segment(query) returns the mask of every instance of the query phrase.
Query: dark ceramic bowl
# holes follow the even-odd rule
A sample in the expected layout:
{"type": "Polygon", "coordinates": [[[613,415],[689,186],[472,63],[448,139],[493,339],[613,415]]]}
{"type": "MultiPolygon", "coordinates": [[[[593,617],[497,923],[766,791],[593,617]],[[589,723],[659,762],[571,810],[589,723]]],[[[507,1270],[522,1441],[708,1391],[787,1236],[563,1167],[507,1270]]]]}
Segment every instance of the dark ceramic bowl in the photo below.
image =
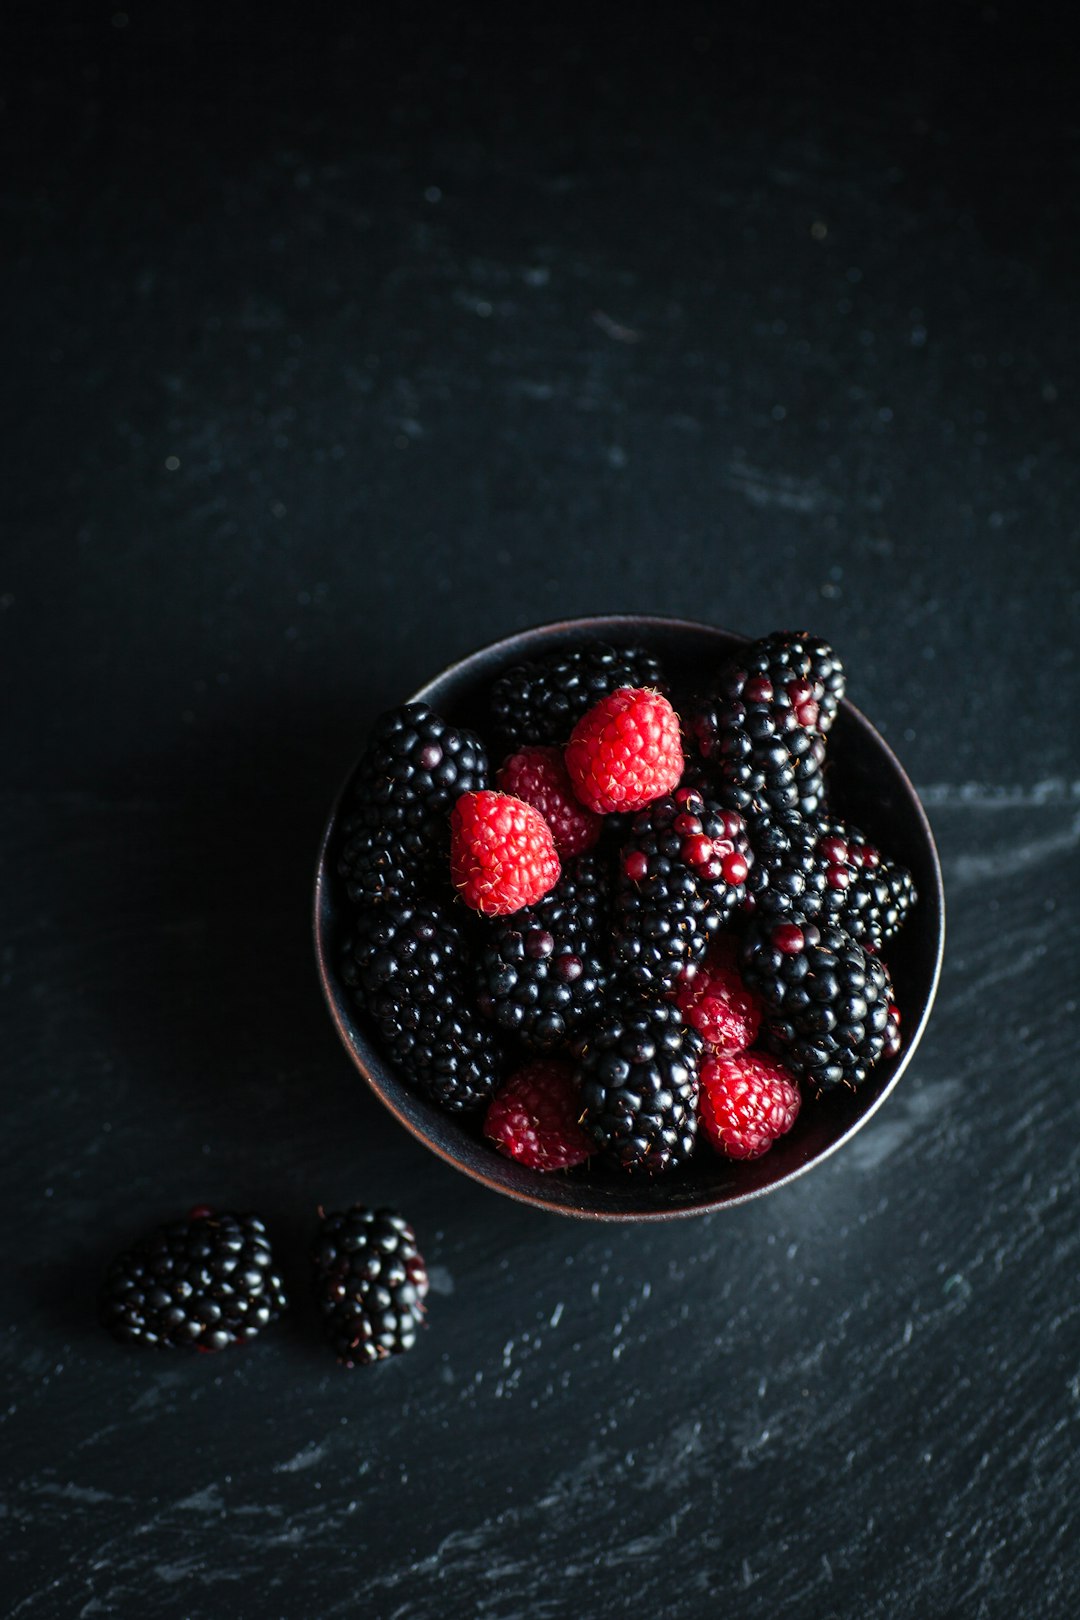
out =
{"type": "MultiPolygon", "coordinates": [[[[651,1180],[634,1178],[593,1161],[575,1171],[545,1174],[522,1167],[483,1143],[478,1125],[440,1111],[411,1089],[380,1055],[339,973],[340,948],[347,922],[344,898],[336,875],[337,821],[348,781],[333,808],[320,851],[315,894],[315,940],[320,978],[330,1012],[349,1057],[376,1095],[408,1130],[449,1163],[496,1191],[555,1212],[597,1219],[662,1219],[726,1208],[784,1185],[849,1141],[894,1089],[915,1054],[934,1001],[944,945],[944,902],[940,866],[929,823],[910,780],[883,739],[859,710],[845,700],[829,737],[830,808],[871,835],[890,856],[911,868],[920,895],[917,906],[887,953],[901,1015],[904,1046],[898,1058],[881,1063],[860,1090],[806,1102],[792,1131],[758,1161],[737,1163],[715,1155],[703,1140],[689,1166],[651,1180]]],[[[448,718],[489,733],[486,693],[494,677],[509,666],[594,637],[619,645],[644,644],[660,656],[674,687],[692,690],[747,638],[696,623],[640,616],[612,616],[545,625],[486,647],[441,673],[414,694],[448,718]]]]}

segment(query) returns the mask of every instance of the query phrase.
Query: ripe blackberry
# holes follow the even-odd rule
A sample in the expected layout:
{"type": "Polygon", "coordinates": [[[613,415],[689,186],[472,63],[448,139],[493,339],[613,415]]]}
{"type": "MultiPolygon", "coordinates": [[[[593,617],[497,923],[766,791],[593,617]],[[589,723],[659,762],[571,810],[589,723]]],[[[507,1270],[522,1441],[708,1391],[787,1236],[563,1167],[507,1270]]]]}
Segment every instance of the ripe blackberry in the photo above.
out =
{"type": "Polygon", "coordinates": [[[254,1339],[287,1305],[262,1219],[252,1214],[216,1213],[199,1206],[186,1219],[162,1225],[111,1262],[99,1299],[101,1322],[119,1341],[172,1348],[187,1347],[209,1352],[254,1339]]]}
{"type": "Polygon", "coordinates": [[[358,915],[353,938],[345,952],[342,971],[373,1026],[380,1047],[406,1078],[442,1108],[460,1113],[483,1105],[499,1086],[502,1054],[495,1032],[472,1008],[467,989],[473,963],[464,931],[438,902],[411,900],[404,903],[389,903],[358,915]]]}
{"type": "Polygon", "coordinates": [[[450,725],[424,703],[412,703],[385,712],[376,723],[351,784],[347,811],[343,819],[339,868],[351,900],[364,904],[402,897],[423,877],[445,867],[449,845],[449,811],[460,794],[486,789],[491,771],[483,745],[475,733],[450,725]]]}
{"type": "Polygon", "coordinates": [[[917,899],[913,878],[906,868],[886,860],[858,829],[837,821],[807,821],[794,811],[777,815],[750,818],[750,834],[758,859],[750,877],[749,892],[756,912],[775,921],[798,919],[840,927],[854,939],[876,951],[897,933],[917,899]]]}
{"type": "Polygon", "coordinates": [[[478,1007],[500,1026],[542,1052],[562,1044],[582,1022],[596,1015],[603,1003],[609,972],[601,953],[601,942],[607,935],[607,907],[603,868],[597,856],[585,855],[567,863],[556,887],[537,904],[485,924],[478,956],[478,1007]]]}
{"type": "Polygon", "coordinates": [[[825,736],[835,716],[843,690],[843,669],[828,644],[801,633],[777,632],[747,646],[723,668],[714,696],[696,700],[684,718],[684,727],[700,755],[714,763],[724,790],[722,797],[742,813],[796,809],[808,817],[822,813],[826,800],[824,774],[825,736]]]}
{"type": "Polygon", "coordinates": [[[838,928],[810,924],[754,922],[744,938],[741,955],[744,980],[766,1003],[761,1033],[764,1044],[817,1093],[842,1085],[852,1089],[862,1083],[897,1035],[893,1015],[895,996],[884,964],[838,928]]]}
{"type": "Polygon", "coordinates": [[[424,1314],[424,1299],[430,1286],[427,1272],[412,1229],[401,1215],[389,1209],[355,1205],[345,1212],[326,1214],[320,1209],[320,1228],[312,1254],[316,1283],[316,1295],[326,1336],[344,1367],[367,1365],[413,1348],[424,1314]]]}
{"type": "Polygon", "coordinates": [[[687,1162],[696,1143],[701,1037],[685,1026],[676,1007],[670,1003],[616,1002],[608,1007],[600,1019],[578,1038],[574,1045],[583,1128],[608,1158],[630,1172],[660,1173],[687,1162]]]}
{"type": "Polygon", "coordinates": [[[618,857],[614,907],[613,960],[623,980],[644,992],[671,990],[682,970],[704,958],[710,935],[730,923],[746,895],[746,884],[753,857],[743,820],[736,812],[725,811],[690,788],[684,788],[657,800],[635,818],[618,857]]]}
{"type": "Polygon", "coordinates": [[[602,697],[622,687],[662,688],[663,678],[659,661],[643,648],[616,649],[598,640],[510,668],[493,683],[491,700],[493,717],[500,735],[511,750],[534,744],[565,744],[577,721],[602,697]]]}

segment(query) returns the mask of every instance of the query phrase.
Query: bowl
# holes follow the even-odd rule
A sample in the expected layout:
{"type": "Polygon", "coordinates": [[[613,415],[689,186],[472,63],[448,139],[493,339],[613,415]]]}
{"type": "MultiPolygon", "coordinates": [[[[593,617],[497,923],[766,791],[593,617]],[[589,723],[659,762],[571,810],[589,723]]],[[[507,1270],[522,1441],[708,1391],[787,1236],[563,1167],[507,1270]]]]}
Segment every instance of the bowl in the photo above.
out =
{"type": "MultiPolygon", "coordinates": [[[[314,926],[318,970],[328,1009],[349,1058],[375,1095],[418,1140],[454,1167],[496,1192],[559,1214],[594,1219],[660,1220],[729,1208],[788,1184],[849,1142],[894,1090],[915,1056],[934,1002],[944,946],[944,901],[940,864],[928,820],[910,780],[882,737],[855,706],[844,699],[829,736],[830,809],[874,838],[890,857],[910,867],[918,889],[918,902],[887,954],[901,1016],[904,1047],[894,1059],[882,1061],[860,1088],[805,1103],[793,1129],[757,1161],[727,1161],[702,1142],[689,1165],[652,1179],[634,1177],[594,1160],[570,1172],[538,1172],[506,1158],[482,1140],[478,1123],[443,1112],[410,1087],[382,1057],[340,975],[339,960],[347,922],[347,905],[336,870],[338,819],[353,772],[334,802],[321,845],[316,876],[314,926]]],[[[701,685],[701,674],[733,655],[748,638],[702,624],[670,618],[620,615],[578,619],[539,626],[484,647],[444,670],[413,694],[447,718],[489,733],[486,694],[492,680],[506,668],[588,639],[646,646],[660,657],[675,689],[701,685]]],[[[858,669],[847,673],[857,689],[858,669]]]]}

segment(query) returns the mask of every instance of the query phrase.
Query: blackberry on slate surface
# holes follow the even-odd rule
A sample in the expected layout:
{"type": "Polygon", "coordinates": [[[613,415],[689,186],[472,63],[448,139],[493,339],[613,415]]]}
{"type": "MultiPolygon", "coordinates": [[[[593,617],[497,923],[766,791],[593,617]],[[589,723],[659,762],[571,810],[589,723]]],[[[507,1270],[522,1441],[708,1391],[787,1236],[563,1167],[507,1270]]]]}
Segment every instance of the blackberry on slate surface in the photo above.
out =
{"type": "Polygon", "coordinates": [[[670,990],[683,969],[703,959],[711,934],[730,923],[746,895],[746,881],[754,859],[742,817],[702,798],[694,789],[683,788],[656,801],[635,817],[618,856],[613,923],[613,960],[623,981],[645,992],[670,990]]]}
{"type": "Polygon", "coordinates": [[[836,714],[844,687],[842,667],[828,644],[802,633],[777,632],[742,649],[722,670],[715,693],[692,704],[684,718],[684,728],[699,753],[716,766],[724,800],[743,813],[796,809],[808,817],[822,813],[827,799],[824,776],[825,736],[836,714]]]}
{"type": "Polygon", "coordinates": [[[537,904],[485,925],[478,955],[478,1007],[506,1030],[542,1052],[560,1045],[583,1021],[599,1013],[610,973],[600,951],[607,932],[607,906],[602,864],[597,856],[585,855],[567,863],[556,887],[537,904]]]}
{"type": "Polygon", "coordinates": [[[659,1173],[680,1165],[690,1158],[697,1137],[698,1069],[703,1048],[700,1036],[685,1026],[676,1007],[669,1003],[616,1002],[574,1043],[583,1128],[607,1157],[631,1172],[659,1173]]]}
{"type": "Polygon", "coordinates": [[[98,1301],[102,1323],[119,1340],[146,1345],[216,1351],[254,1339],[287,1305],[262,1219],[252,1214],[215,1213],[200,1206],[187,1219],[162,1225],[111,1263],[98,1301]]]}
{"type": "Polygon", "coordinates": [[[842,1085],[851,1088],[863,1083],[898,1033],[891,1025],[894,996],[885,965],[840,929],[811,924],[754,922],[744,937],[741,956],[744,980],[766,1003],[761,1033],[762,1042],[816,1092],[842,1085]]]}
{"type": "Polygon", "coordinates": [[[496,679],[492,688],[492,713],[500,735],[511,749],[534,744],[565,744],[577,721],[603,696],[620,688],[662,688],[662,668],[654,655],[642,648],[616,649],[598,640],[551,654],[539,660],[515,666],[496,679]]]}
{"type": "Polygon", "coordinates": [[[390,903],[357,915],[354,935],[345,953],[342,972],[371,1022],[379,1045],[405,1078],[443,1108],[458,1113],[483,1105],[499,1086],[503,1055],[495,1032],[472,1007],[467,987],[473,966],[465,932],[438,902],[410,901],[402,904],[390,903]]]}
{"type": "Polygon", "coordinates": [[[758,858],[748,888],[757,914],[775,921],[795,919],[839,926],[854,939],[876,951],[896,934],[916,901],[916,889],[909,870],[885,859],[860,831],[839,821],[809,821],[792,812],[750,818],[750,836],[758,858]]]}
{"type": "Polygon", "coordinates": [[[449,810],[461,794],[487,788],[490,772],[484,745],[474,733],[451,725],[423,703],[411,703],[386,712],[376,723],[351,784],[342,827],[343,842],[338,865],[351,900],[362,903],[400,898],[419,880],[445,866],[449,842],[449,810]]]}
{"type": "Polygon", "coordinates": [[[326,1336],[343,1366],[368,1365],[412,1348],[424,1316],[424,1299],[430,1286],[427,1272],[412,1229],[401,1215],[389,1209],[371,1209],[357,1204],[345,1212],[325,1214],[320,1210],[320,1227],[312,1255],[316,1281],[316,1294],[326,1336]]]}

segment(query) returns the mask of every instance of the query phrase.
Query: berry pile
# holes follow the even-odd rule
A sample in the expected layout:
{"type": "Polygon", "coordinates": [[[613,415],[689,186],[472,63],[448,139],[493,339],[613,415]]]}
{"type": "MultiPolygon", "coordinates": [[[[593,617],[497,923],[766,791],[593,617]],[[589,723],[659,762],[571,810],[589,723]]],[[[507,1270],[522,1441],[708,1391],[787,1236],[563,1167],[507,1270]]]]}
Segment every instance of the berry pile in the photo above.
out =
{"type": "MultiPolygon", "coordinates": [[[[679,692],[647,649],[588,643],[509,670],[494,680],[484,739],[413,703],[380,719],[351,784],[337,856],[350,921],[341,970],[373,1037],[400,1074],[432,1103],[472,1119],[492,1147],[530,1169],[590,1175],[604,1162],[621,1171],[655,1176],[712,1151],[733,1160],[757,1158],[794,1125],[801,1105],[837,1088],[853,1089],[900,1049],[900,1015],[882,954],[917,902],[912,876],[830,806],[828,737],[845,691],[844,667],[829,644],[804,632],[776,632],[746,646],[691,693],[679,692]]],[[[343,1318],[338,1342],[359,1355],[365,1351],[343,1318]]]]}

